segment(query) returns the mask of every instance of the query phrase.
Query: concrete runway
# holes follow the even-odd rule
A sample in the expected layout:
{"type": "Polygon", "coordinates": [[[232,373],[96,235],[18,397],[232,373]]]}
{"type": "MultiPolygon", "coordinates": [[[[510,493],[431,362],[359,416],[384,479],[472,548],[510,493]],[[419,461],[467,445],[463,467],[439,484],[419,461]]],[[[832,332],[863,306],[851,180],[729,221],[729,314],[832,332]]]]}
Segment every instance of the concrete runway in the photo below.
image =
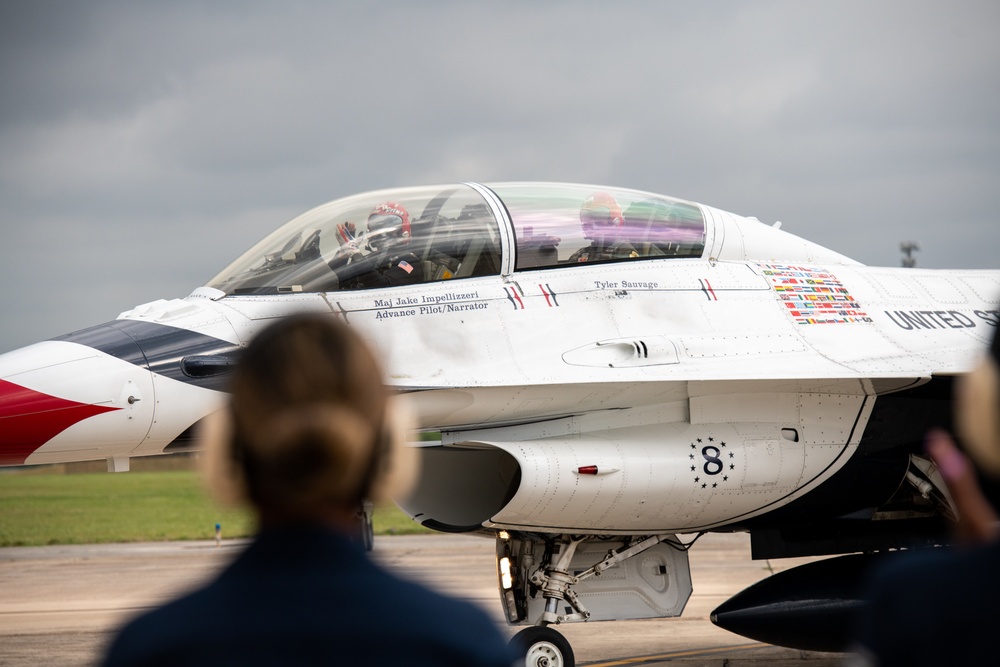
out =
{"type": "MultiPolygon", "coordinates": [[[[220,548],[215,541],[0,548],[0,665],[96,665],[117,626],[130,616],[194,587],[230,560],[244,544],[240,541],[224,541],[220,548]]],[[[580,666],[644,665],[650,666],[671,664],[786,667],[791,665],[830,666],[842,664],[843,655],[799,651],[755,643],[712,626],[709,612],[734,593],[774,572],[811,560],[750,561],[749,537],[741,534],[710,534],[701,538],[689,552],[694,592],[681,618],[560,625],[559,629],[571,643],[580,666]]],[[[496,589],[493,542],[486,539],[446,535],[377,537],[374,557],[385,565],[405,576],[482,606],[510,636],[519,628],[506,628],[496,589]]]]}

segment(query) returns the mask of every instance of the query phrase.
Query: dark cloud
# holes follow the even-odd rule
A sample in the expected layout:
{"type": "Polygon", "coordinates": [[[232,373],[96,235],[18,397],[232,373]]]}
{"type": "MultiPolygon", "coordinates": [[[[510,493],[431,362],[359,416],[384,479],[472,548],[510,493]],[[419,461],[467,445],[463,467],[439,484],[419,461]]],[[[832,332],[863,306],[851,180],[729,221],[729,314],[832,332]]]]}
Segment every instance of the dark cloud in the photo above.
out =
{"type": "Polygon", "coordinates": [[[110,318],[140,302],[185,295],[279,223],[323,201],[365,189],[445,181],[542,179],[605,183],[663,192],[761,218],[870,264],[898,264],[900,240],[921,242],[920,266],[995,267],[1000,228],[993,219],[1000,204],[1000,128],[997,124],[1000,8],[991,2],[776,2],[328,3],[286,2],[9,2],[0,5],[0,277],[3,285],[0,351],[110,318]]]}

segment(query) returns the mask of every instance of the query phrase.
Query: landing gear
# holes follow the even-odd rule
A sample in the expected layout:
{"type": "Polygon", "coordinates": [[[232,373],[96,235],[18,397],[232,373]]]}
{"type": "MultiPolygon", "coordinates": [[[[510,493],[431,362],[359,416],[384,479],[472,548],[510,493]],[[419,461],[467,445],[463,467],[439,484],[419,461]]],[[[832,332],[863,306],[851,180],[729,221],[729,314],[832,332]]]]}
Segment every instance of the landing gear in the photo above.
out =
{"type": "Polygon", "coordinates": [[[497,572],[501,600],[509,625],[534,624],[515,635],[510,644],[527,656],[525,664],[531,667],[573,667],[575,659],[568,641],[551,627],[562,623],[639,618],[662,618],[680,615],[692,591],[686,548],[673,534],[641,535],[634,536],[546,535],[500,531],[497,536],[497,572]]]}
{"type": "Polygon", "coordinates": [[[525,653],[525,666],[530,667],[575,667],[575,657],[568,641],[558,632],[548,627],[542,626],[531,626],[517,633],[510,641],[510,646],[520,653],[525,653]]]}
{"type": "Polygon", "coordinates": [[[530,577],[531,583],[539,588],[545,600],[545,610],[538,622],[543,625],[574,621],[587,621],[591,614],[580,602],[572,587],[579,582],[579,577],[570,574],[570,564],[582,539],[565,539],[557,544],[550,558],[549,564],[534,571],[530,577]],[[568,603],[572,606],[566,609],[566,614],[559,615],[559,606],[563,603],[568,603]]]}

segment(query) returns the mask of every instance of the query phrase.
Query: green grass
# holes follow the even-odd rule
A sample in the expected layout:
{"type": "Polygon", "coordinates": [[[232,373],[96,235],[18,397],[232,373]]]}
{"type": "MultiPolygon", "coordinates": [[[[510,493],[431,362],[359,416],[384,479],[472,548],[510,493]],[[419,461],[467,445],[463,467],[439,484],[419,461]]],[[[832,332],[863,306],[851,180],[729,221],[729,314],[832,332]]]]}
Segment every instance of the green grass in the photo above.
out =
{"type": "MultiPolygon", "coordinates": [[[[174,540],[214,539],[216,522],[221,524],[223,538],[244,537],[254,533],[254,523],[250,512],[221,508],[212,501],[200,486],[198,475],[194,471],[134,472],[124,473],[0,475],[0,546],[16,546],[174,540]]],[[[431,532],[418,525],[394,506],[376,508],[375,516],[376,535],[431,532]]]]}

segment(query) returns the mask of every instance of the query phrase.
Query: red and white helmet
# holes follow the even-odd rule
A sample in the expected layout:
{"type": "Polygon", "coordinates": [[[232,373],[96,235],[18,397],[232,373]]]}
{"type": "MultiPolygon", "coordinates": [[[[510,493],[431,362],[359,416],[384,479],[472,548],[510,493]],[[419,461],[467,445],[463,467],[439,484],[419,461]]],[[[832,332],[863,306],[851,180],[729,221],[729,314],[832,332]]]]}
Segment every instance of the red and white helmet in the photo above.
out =
{"type": "Polygon", "coordinates": [[[409,242],[411,230],[409,214],[405,207],[396,202],[389,201],[375,206],[369,215],[368,222],[367,244],[370,249],[377,251],[391,248],[396,245],[404,244],[409,242]]]}
{"type": "Polygon", "coordinates": [[[596,192],[586,199],[580,211],[580,218],[586,237],[591,238],[595,232],[602,235],[623,225],[623,216],[621,207],[611,195],[605,192],[596,192]]]}

